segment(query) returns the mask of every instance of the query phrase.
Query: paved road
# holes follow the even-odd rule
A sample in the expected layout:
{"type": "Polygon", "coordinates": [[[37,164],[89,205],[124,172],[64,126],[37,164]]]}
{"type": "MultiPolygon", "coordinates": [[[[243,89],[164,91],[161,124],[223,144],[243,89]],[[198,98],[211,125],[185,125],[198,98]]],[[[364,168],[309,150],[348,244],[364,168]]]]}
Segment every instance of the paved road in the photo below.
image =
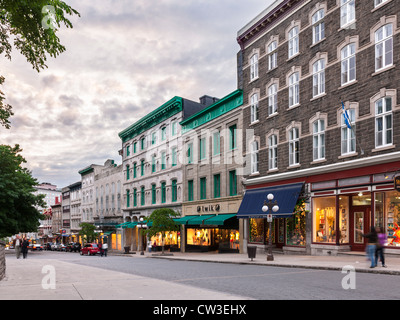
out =
{"type": "Polygon", "coordinates": [[[288,299],[292,300],[303,299],[309,300],[340,299],[396,299],[400,299],[400,292],[395,284],[399,282],[399,276],[363,273],[356,273],[355,289],[343,289],[342,280],[346,275],[338,271],[301,269],[250,265],[240,265],[232,264],[169,260],[138,257],[110,256],[103,258],[96,256],[80,256],[74,253],[52,252],[35,252],[28,258],[37,259],[55,259],[79,265],[94,267],[171,282],[175,284],[182,284],[197,288],[213,290],[254,299],[288,299]]]}

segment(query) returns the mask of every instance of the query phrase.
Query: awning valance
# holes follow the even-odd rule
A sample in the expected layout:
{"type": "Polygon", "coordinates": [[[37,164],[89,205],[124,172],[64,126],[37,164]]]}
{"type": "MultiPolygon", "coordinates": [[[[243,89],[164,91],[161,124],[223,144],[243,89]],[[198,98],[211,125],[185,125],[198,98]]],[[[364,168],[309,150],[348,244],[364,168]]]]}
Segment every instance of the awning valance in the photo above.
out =
{"type": "Polygon", "coordinates": [[[236,217],[236,214],[221,214],[210,218],[204,221],[204,225],[215,225],[222,226],[226,220],[236,217]]]}
{"type": "Polygon", "coordinates": [[[272,215],[276,218],[287,218],[292,217],[293,211],[303,187],[304,182],[292,184],[261,188],[245,190],[246,191],[237,215],[238,218],[265,218],[271,211],[263,212],[262,209],[265,200],[267,200],[267,195],[271,192],[274,196],[274,202],[276,199],[279,210],[272,215]]]}

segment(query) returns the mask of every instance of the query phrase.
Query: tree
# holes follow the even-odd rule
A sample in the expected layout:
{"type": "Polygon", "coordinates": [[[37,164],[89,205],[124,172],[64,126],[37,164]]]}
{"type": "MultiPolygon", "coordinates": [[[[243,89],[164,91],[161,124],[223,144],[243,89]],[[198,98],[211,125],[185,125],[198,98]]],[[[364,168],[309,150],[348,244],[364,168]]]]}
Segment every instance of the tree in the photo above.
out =
{"type": "MultiPolygon", "coordinates": [[[[72,24],[66,17],[66,15],[76,15],[80,16],[79,12],[67,5],[64,1],[58,0],[0,0],[0,54],[11,60],[11,54],[13,46],[23,55],[36,71],[46,68],[47,55],[55,58],[67,49],[61,43],[56,33],[63,23],[67,28],[73,28],[72,24]]],[[[13,114],[11,106],[3,103],[5,98],[4,93],[0,91],[0,124],[6,128],[10,128],[10,124],[9,119],[13,114]]],[[[0,86],[5,82],[4,77],[0,77],[0,86]]]]}
{"type": "Polygon", "coordinates": [[[93,225],[92,224],[83,222],[83,223],[80,224],[81,229],[82,228],[79,232],[79,235],[84,236],[86,237],[86,241],[89,242],[91,242],[95,240],[97,236],[97,235],[95,232],[96,227],[93,225]]]}
{"type": "Polygon", "coordinates": [[[164,243],[165,233],[167,232],[180,230],[180,226],[172,219],[181,215],[170,208],[161,208],[153,211],[148,220],[146,224],[151,224],[150,228],[144,231],[149,237],[153,237],[159,233],[161,233],[162,237],[162,254],[164,254],[164,243]]]}
{"type": "Polygon", "coordinates": [[[29,170],[20,166],[27,161],[19,154],[22,150],[18,146],[12,147],[4,145],[0,145],[0,238],[13,235],[22,232],[36,232],[39,225],[39,220],[43,220],[46,218],[35,208],[47,206],[44,201],[44,195],[35,195],[33,192],[37,190],[33,187],[38,185],[38,181],[34,178],[29,170]]]}

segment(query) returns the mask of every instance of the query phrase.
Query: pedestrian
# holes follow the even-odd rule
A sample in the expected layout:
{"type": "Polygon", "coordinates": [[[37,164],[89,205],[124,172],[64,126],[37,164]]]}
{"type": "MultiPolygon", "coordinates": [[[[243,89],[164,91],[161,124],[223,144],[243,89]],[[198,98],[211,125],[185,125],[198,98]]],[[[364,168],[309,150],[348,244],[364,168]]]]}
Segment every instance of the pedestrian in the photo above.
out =
{"type": "Polygon", "coordinates": [[[100,256],[103,257],[104,252],[103,251],[102,244],[100,241],[98,244],[98,247],[100,251],[100,256]]]}
{"type": "Polygon", "coordinates": [[[19,235],[18,234],[13,242],[14,250],[15,248],[16,258],[18,259],[20,258],[21,250],[22,240],[21,240],[19,235]]]}
{"type": "Polygon", "coordinates": [[[384,233],[382,228],[381,227],[377,227],[376,230],[378,239],[375,254],[375,259],[376,265],[378,262],[378,255],[382,264],[382,267],[388,267],[385,265],[384,248],[387,242],[387,237],[386,233],[384,233]]]}
{"type": "Polygon", "coordinates": [[[106,258],[107,256],[108,245],[107,242],[104,242],[102,245],[102,249],[105,256],[106,258]]]}
{"type": "Polygon", "coordinates": [[[375,253],[378,240],[378,236],[374,226],[371,226],[370,232],[366,234],[363,234],[360,229],[356,229],[356,231],[360,232],[363,237],[367,238],[368,242],[367,246],[366,251],[368,258],[371,262],[370,268],[375,268],[377,264],[376,260],[375,259],[375,253]]]}
{"type": "Polygon", "coordinates": [[[150,254],[152,250],[152,243],[150,239],[148,242],[148,248],[150,254]]]}
{"type": "Polygon", "coordinates": [[[152,247],[153,252],[156,252],[157,250],[157,244],[155,239],[152,247]]]}
{"type": "Polygon", "coordinates": [[[29,242],[25,236],[24,238],[21,246],[21,250],[23,255],[23,259],[26,259],[27,257],[28,252],[29,242]]]}

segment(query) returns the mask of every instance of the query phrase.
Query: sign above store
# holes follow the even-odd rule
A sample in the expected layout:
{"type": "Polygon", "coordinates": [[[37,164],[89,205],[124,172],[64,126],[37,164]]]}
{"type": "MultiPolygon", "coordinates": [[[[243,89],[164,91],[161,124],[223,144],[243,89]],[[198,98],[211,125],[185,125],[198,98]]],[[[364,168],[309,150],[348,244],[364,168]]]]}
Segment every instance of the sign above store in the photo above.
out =
{"type": "Polygon", "coordinates": [[[218,204],[215,205],[198,206],[197,207],[197,212],[212,212],[216,211],[219,212],[220,210],[220,205],[218,204]]]}

